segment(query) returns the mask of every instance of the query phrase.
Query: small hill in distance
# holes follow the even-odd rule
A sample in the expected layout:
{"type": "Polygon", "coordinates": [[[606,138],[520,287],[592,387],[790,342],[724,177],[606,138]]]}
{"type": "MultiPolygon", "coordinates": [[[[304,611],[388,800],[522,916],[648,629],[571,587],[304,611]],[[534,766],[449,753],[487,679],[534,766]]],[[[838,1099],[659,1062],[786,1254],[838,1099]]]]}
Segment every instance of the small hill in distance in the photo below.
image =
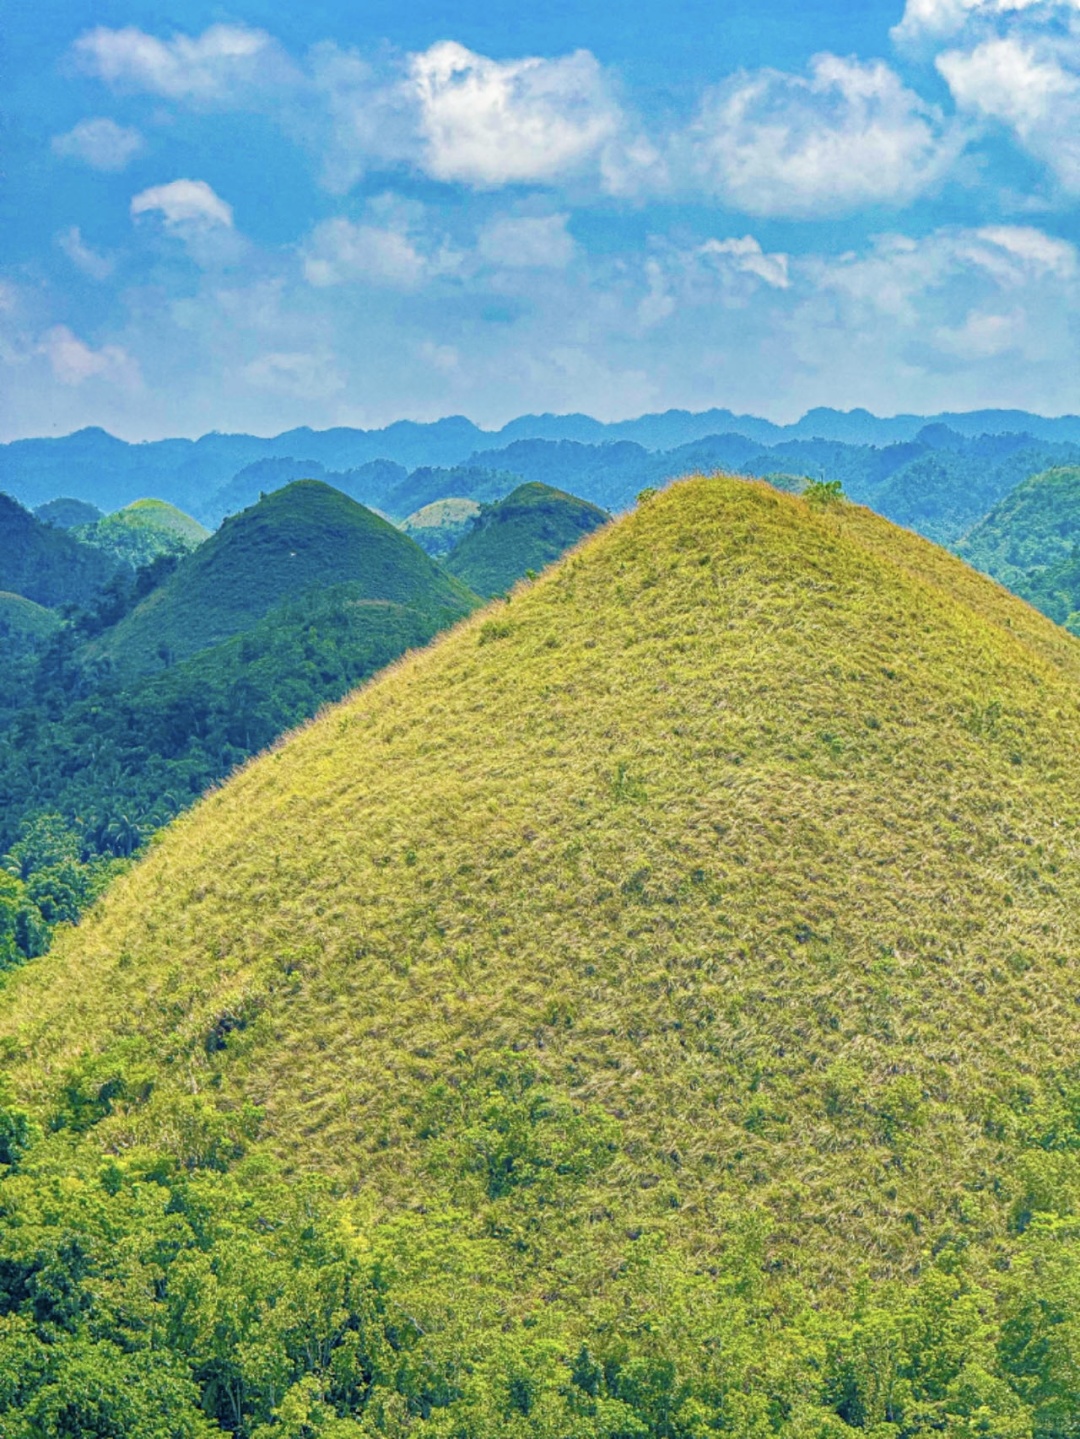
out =
{"type": "Polygon", "coordinates": [[[93,504],[79,499],[61,497],[34,508],[33,512],[38,519],[45,523],[60,529],[71,530],[79,526],[92,524],[103,517],[102,511],[93,504]]]}
{"type": "Polygon", "coordinates": [[[206,649],[250,628],[284,600],[341,583],[358,586],[357,600],[465,614],[476,600],[465,586],[441,570],[414,542],[372,512],[319,480],[292,483],[223,523],[220,529],[181,562],[174,574],[109,631],[86,647],[86,659],[108,662],[121,676],[150,672],[206,649]]]}
{"type": "Polygon", "coordinates": [[[425,467],[414,470],[381,497],[378,506],[391,516],[404,518],[437,501],[448,498],[467,498],[479,503],[491,503],[503,497],[521,483],[522,476],[504,468],[488,468],[478,464],[451,468],[425,467]]]}
{"type": "Polygon", "coordinates": [[[43,522],[6,494],[0,493],[0,590],[22,596],[48,608],[88,604],[112,577],[117,567],[113,559],[95,548],[84,544],[64,530],[43,522]]]}
{"type": "Polygon", "coordinates": [[[604,509],[542,483],[531,482],[518,486],[503,500],[484,508],[446,559],[446,567],[479,594],[487,597],[504,592],[530,571],[539,572],[561,556],[568,549],[611,518],[604,509]]]}
{"type": "Polygon", "coordinates": [[[481,506],[476,500],[452,497],[426,505],[408,517],[400,528],[434,558],[444,558],[470,528],[471,522],[481,513],[481,506]]]}
{"type": "Polygon", "coordinates": [[[126,563],[135,569],[147,565],[161,555],[183,555],[191,552],[209,537],[210,530],[171,504],[155,499],[142,499],[91,523],[78,526],[71,532],[84,543],[103,551],[118,563],[126,563]]]}
{"type": "Polygon", "coordinates": [[[1080,1022],[1074,957],[1080,950],[1079,650],[1069,635],[949,554],[857,507],[714,478],[679,484],[598,533],[537,581],[393,669],[241,772],[178,823],[49,956],[12,974],[0,994],[0,1046],[9,1074],[8,1152],[28,1155],[6,1202],[4,1281],[17,1301],[26,1387],[37,1384],[31,1325],[81,1364],[93,1339],[111,1375],[162,1373],[124,1357],[148,1329],[166,1336],[193,1415],[251,1434],[285,1408],[344,1434],[885,1436],[1069,1435],[1077,1422],[1076,1270],[1080,1257],[1080,1022]],[[53,1320],[52,1293],[84,1295],[85,1326],[73,1339],[53,1320]]]}

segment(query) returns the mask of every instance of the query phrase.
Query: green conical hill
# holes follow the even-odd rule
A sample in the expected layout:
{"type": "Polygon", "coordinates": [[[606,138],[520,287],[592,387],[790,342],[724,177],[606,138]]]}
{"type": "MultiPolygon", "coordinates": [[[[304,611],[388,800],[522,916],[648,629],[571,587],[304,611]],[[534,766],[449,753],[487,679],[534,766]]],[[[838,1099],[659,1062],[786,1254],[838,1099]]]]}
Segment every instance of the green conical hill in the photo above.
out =
{"type": "Polygon", "coordinates": [[[62,530],[42,522],[7,494],[0,493],[0,590],[21,595],[48,608],[87,604],[112,577],[116,567],[113,560],[62,530]]]}
{"type": "Polygon", "coordinates": [[[134,502],[120,510],[76,529],[75,534],[81,540],[135,567],[149,564],[160,555],[171,554],[184,555],[195,549],[209,537],[210,532],[197,521],[169,503],[154,499],[143,499],[134,502]]]}
{"type": "Polygon", "coordinates": [[[122,672],[148,671],[183,658],[248,629],[283,600],[339,584],[358,585],[357,597],[368,601],[402,605],[422,611],[444,610],[463,615],[476,601],[463,586],[438,568],[415,544],[386,521],[333,488],[319,481],[299,481],[267,496],[257,504],[224,522],[214,535],[183,560],[175,573],[111,630],[86,649],[89,658],[107,657],[122,672]]]}
{"type": "Polygon", "coordinates": [[[505,498],[487,508],[450,553],[445,562],[448,569],[481,595],[490,596],[504,592],[529,571],[540,571],[609,519],[608,514],[597,506],[537,481],[518,486],[505,498]]]}
{"type": "Polygon", "coordinates": [[[551,1394],[640,1396],[670,1351],[701,1401],[676,1427],[533,1428],[434,1427],[434,1433],[845,1435],[918,1413],[1000,1416],[1001,1428],[948,1427],[949,1433],[1031,1433],[1005,1420],[1040,1400],[1024,1333],[1042,1333],[1037,1304],[995,1349],[993,1306],[1019,1305],[1029,1243],[1068,1245],[1032,1216],[1080,1203],[1080,863],[1080,648],[1071,637],[948,554],[857,507],[787,496],[760,484],[713,479],[681,483],[597,534],[565,562],[362,689],[211,794],[46,958],[13,975],[0,997],[0,1040],[14,1093],[63,1146],[81,1128],[117,1183],[151,1143],[185,1166],[219,1166],[246,1147],[249,1174],[273,1154],[289,1170],[330,1175],[367,1245],[398,1247],[382,1277],[422,1350],[455,1383],[409,1400],[417,1423],[476,1387],[470,1356],[489,1355],[493,1412],[528,1414],[531,1378],[555,1359],[551,1394]],[[918,1309],[894,1325],[881,1281],[926,1273],[918,1309]],[[854,1288],[856,1314],[827,1346],[808,1314],[854,1288]]]}

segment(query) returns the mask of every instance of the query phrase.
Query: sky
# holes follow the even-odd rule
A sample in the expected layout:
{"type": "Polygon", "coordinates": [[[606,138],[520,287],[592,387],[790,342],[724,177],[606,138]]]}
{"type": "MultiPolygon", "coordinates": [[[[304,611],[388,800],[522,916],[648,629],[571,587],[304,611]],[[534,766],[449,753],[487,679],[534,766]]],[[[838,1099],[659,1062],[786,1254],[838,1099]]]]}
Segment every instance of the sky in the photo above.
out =
{"type": "Polygon", "coordinates": [[[491,428],[521,413],[582,411],[610,421],[660,409],[721,406],[788,422],[817,404],[891,414],[1013,406],[1051,415],[1080,409],[1080,0],[621,0],[550,0],[535,6],[483,0],[311,0],[302,6],[196,0],[5,0],[0,27],[0,439],[65,433],[92,424],[133,440],[225,430],[272,434],[299,424],[369,426],[462,413],[491,428]]]}

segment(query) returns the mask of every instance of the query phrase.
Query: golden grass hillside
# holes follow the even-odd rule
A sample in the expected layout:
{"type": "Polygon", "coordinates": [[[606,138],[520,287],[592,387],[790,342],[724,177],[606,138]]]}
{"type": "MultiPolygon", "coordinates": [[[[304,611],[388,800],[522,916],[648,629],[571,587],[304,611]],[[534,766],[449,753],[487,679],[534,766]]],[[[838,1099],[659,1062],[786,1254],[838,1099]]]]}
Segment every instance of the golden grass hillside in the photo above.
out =
{"type": "MultiPolygon", "coordinates": [[[[405,661],[246,769],[181,821],[50,956],[11,976],[0,998],[0,1043],[13,1092],[46,1125],[87,1130],[86,1142],[121,1157],[153,1142],[193,1165],[219,1139],[331,1177],[362,1223],[422,1225],[436,1205],[502,1255],[516,1303],[558,1301],[595,1311],[644,1237],[709,1273],[749,1211],[770,1218],[769,1271],[847,1287],[859,1274],[908,1276],[949,1243],[992,1254],[1036,1209],[1066,1208],[1072,1192],[1080,1020],[1080,648],[1072,638],[943,551],[853,505],[816,505],[758,484],[715,478],[681,482],[589,539],[562,564],[405,661]],[[539,1155],[491,1110],[528,1084],[542,1086],[552,1115],[539,1155]],[[529,1165],[552,1175],[558,1202],[543,1223],[524,1218],[510,1189],[529,1165]]],[[[429,1234],[419,1250],[451,1266],[445,1235],[429,1234]]]]}

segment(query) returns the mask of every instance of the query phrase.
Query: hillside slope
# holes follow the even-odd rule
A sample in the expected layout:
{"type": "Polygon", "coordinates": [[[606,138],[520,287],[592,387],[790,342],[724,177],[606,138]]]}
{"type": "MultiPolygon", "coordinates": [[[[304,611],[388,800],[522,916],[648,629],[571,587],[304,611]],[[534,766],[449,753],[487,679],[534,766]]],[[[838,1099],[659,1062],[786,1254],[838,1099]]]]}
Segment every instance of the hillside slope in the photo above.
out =
{"type": "Polygon", "coordinates": [[[533,482],[518,486],[504,499],[486,509],[445,559],[446,568],[483,597],[504,592],[529,571],[537,572],[547,567],[581,539],[609,520],[608,513],[594,505],[546,485],[533,482]]]}
{"type": "MultiPolygon", "coordinates": [[[[955,558],[853,506],[818,505],[742,481],[699,480],[677,486],[596,535],[565,563],[363,689],[203,801],[51,956],[13,975],[0,995],[0,1041],[13,1094],[50,1131],[39,1166],[72,1164],[81,1143],[89,1176],[32,1199],[33,1167],[15,1183],[29,1296],[60,1194],[115,1195],[115,1223],[175,1226],[121,1252],[169,1257],[181,1222],[195,1226],[197,1248],[159,1302],[182,1306],[170,1332],[213,1409],[225,1360],[249,1382],[244,1434],[290,1390],[344,1434],[615,1435],[1067,1435],[1075,1427],[1077,1206],[1080,1201],[1080,1021],[1074,956],[1080,951],[1080,646],[955,558]],[[247,1223],[284,1235],[264,1220],[273,1168],[330,1176],[364,1280],[355,1290],[307,1289],[257,1311],[247,1223]],[[321,1316],[326,1301],[325,1360],[304,1358],[293,1303],[321,1316]],[[229,1242],[205,1280],[214,1214],[229,1242]],[[228,1165],[251,1194],[234,1223],[228,1165]],[[235,1312],[214,1296],[243,1279],[235,1312]]],[[[309,1197],[296,1252],[314,1253],[317,1203],[309,1197]]]]}
{"type": "Polygon", "coordinates": [[[209,537],[210,531],[175,506],[157,499],[142,499],[89,524],[78,526],[74,531],[76,538],[106,553],[116,561],[139,567],[150,563],[160,555],[188,554],[209,537]]]}
{"type": "Polygon", "coordinates": [[[1046,570],[1070,557],[1080,538],[1080,466],[1061,466],[1024,480],[957,544],[957,552],[971,564],[991,575],[1010,588],[1022,593],[1036,572],[1046,570]]]}
{"type": "Polygon", "coordinates": [[[417,610],[444,610],[463,615],[476,601],[462,585],[443,572],[412,541],[370,511],[320,481],[299,481],[271,494],[243,513],[226,520],[218,531],[180,564],[175,573],[123,620],[87,648],[87,659],[109,661],[121,675],[147,672],[205,649],[253,626],[276,605],[291,597],[340,584],[355,584],[364,600],[405,604],[417,610]]]}
{"type": "Polygon", "coordinates": [[[70,604],[86,604],[111,578],[116,568],[115,562],[101,552],[83,544],[65,531],[43,523],[8,495],[0,493],[0,590],[17,594],[49,608],[70,604]]]}
{"type": "Polygon", "coordinates": [[[42,647],[61,625],[61,619],[54,611],[16,594],[0,591],[0,648],[6,654],[25,653],[42,647]]]}

